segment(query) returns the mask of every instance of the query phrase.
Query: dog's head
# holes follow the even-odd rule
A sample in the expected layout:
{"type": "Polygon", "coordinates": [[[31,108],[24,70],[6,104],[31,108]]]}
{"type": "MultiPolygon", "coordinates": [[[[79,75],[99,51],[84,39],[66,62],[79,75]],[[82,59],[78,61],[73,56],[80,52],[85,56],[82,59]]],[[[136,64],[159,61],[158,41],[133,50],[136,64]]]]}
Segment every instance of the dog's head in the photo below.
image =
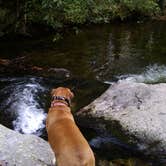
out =
{"type": "Polygon", "coordinates": [[[61,96],[71,100],[74,96],[73,92],[70,92],[72,91],[68,88],[63,87],[59,87],[57,88],[52,90],[51,93],[52,96],[61,96]]]}

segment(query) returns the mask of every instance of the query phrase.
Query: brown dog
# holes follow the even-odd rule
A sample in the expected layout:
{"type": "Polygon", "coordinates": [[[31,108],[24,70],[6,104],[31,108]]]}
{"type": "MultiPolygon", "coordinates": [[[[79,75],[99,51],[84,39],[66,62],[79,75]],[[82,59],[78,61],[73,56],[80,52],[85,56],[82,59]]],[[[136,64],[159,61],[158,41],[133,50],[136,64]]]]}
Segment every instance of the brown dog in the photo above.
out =
{"type": "Polygon", "coordinates": [[[48,140],[55,154],[58,166],[95,166],[95,160],[94,155],[88,143],[84,137],[81,133],[79,129],[76,125],[74,121],[74,119],[71,113],[70,104],[70,102],[74,95],[73,94],[68,88],[58,87],[60,88],[54,89],[52,90],[52,94],[53,100],[51,104],[51,106],[49,110],[46,122],[46,127],[48,135],[48,140]]]}

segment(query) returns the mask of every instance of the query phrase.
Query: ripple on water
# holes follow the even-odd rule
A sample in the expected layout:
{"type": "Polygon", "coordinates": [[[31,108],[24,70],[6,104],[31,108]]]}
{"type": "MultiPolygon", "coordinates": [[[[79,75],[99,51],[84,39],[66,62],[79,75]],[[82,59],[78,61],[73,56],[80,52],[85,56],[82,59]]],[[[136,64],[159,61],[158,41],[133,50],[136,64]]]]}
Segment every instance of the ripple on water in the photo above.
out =
{"type": "MultiPolygon", "coordinates": [[[[149,83],[153,84],[158,83],[165,83],[166,81],[166,66],[164,65],[152,64],[154,65],[150,65],[145,68],[144,72],[143,72],[139,74],[128,74],[122,75],[115,77],[120,81],[128,81],[142,83],[149,83]]],[[[110,81],[105,81],[105,83],[110,84],[114,83],[110,81]]]]}

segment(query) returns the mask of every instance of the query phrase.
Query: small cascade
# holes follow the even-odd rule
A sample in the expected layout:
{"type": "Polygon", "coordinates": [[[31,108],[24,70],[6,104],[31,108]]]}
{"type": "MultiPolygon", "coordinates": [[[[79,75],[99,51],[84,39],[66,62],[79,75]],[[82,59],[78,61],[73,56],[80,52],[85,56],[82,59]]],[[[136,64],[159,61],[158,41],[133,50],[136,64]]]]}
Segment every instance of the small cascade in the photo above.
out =
{"type": "Polygon", "coordinates": [[[5,85],[0,91],[0,95],[4,97],[3,98],[2,102],[0,105],[1,112],[2,111],[8,112],[13,118],[12,122],[14,130],[27,134],[33,134],[40,135],[42,134],[42,130],[45,126],[44,122],[46,117],[46,113],[44,112],[44,108],[45,102],[42,101],[45,94],[47,90],[48,89],[43,86],[42,85],[42,78],[27,78],[22,77],[24,78],[12,78],[0,79],[1,83],[3,82],[7,84],[7,86],[5,85]]]}

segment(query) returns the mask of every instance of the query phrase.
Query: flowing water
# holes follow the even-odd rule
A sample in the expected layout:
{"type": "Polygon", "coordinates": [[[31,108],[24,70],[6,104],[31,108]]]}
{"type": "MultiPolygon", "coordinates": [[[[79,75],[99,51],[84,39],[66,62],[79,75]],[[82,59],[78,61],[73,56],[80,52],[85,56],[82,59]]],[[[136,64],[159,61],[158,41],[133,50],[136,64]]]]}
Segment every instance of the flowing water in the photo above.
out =
{"type": "MultiPolygon", "coordinates": [[[[6,41],[0,41],[0,58],[4,58],[11,59],[20,57],[24,57],[25,63],[34,66],[38,66],[46,68],[64,68],[70,71],[72,75],[72,79],[66,80],[60,79],[55,76],[48,77],[35,73],[30,73],[22,71],[8,73],[0,72],[0,123],[20,132],[27,134],[34,134],[45,138],[45,120],[50,100],[50,90],[55,87],[60,86],[67,86],[73,89],[76,95],[73,108],[75,111],[91,102],[108,88],[109,85],[116,81],[125,79],[136,82],[155,83],[166,82],[166,49],[165,45],[166,41],[166,22],[150,22],[146,23],[121,24],[107,25],[89,26],[79,30],[79,34],[67,33],[61,41],[54,43],[51,42],[52,36],[47,38],[36,40],[26,39],[28,40],[6,41]]],[[[119,158],[135,157],[139,158],[139,155],[132,153],[132,149],[119,141],[118,138],[108,135],[97,135],[90,131],[85,131],[85,135],[87,135],[91,145],[97,149],[97,153],[107,160],[112,159],[109,155],[114,155],[114,159],[119,158]],[[113,152],[106,151],[101,153],[99,152],[102,146],[107,143],[111,143],[113,152]]],[[[155,165],[154,161],[149,160],[143,165],[155,165]]]]}
{"type": "MultiPolygon", "coordinates": [[[[33,133],[39,135],[41,135],[41,130],[45,127],[44,122],[46,115],[45,111],[44,110],[44,104],[45,104],[43,100],[39,103],[40,96],[45,94],[47,90],[46,88],[42,86],[42,80],[39,78],[27,78],[21,77],[23,78],[1,78],[1,83],[5,84],[5,87],[1,89],[0,93],[1,95],[1,112],[4,112],[9,116],[13,117],[13,120],[10,122],[14,129],[14,130],[18,131],[22,133],[30,134],[33,133]]],[[[1,117],[3,117],[3,113],[1,113],[1,117]]]]}

